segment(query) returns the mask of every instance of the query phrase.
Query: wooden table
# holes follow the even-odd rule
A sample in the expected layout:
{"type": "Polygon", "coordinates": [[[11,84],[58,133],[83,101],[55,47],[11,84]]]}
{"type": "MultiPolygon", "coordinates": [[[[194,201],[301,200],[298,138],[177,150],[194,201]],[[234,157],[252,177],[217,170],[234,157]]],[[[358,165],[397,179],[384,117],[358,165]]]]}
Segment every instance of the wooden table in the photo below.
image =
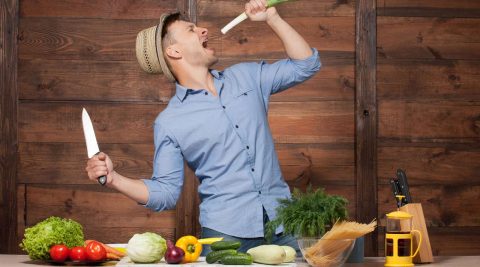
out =
{"type": "MultiPolygon", "coordinates": [[[[480,255],[478,256],[445,256],[435,257],[435,263],[418,265],[416,266],[429,267],[441,267],[445,266],[454,267],[471,267],[480,266],[480,255]]],[[[25,255],[14,255],[0,254],[0,266],[10,267],[55,266],[57,265],[49,265],[48,263],[44,263],[36,261],[32,261],[25,255]]],[[[384,262],[384,257],[366,257],[364,263],[356,264],[345,264],[344,267],[361,267],[365,266],[372,267],[377,267],[383,266],[384,262]]],[[[103,266],[114,266],[118,263],[114,261],[103,264],[103,266]]],[[[298,261],[297,266],[302,267],[308,267],[307,263],[299,262],[298,261]]],[[[182,266],[180,265],[168,265],[171,266],[182,266]]],[[[213,267],[216,265],[208,265],[213,267]]],[[[223,267],[226,265],[218,265],[223,267]]]]}

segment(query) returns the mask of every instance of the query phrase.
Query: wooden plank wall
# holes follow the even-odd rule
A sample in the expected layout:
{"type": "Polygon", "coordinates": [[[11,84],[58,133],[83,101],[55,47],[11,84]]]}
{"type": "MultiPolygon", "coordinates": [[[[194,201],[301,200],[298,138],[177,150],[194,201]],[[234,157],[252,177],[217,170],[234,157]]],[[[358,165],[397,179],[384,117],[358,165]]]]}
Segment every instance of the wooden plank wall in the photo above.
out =
{"type": "MultiPolygon", "coordinates": [[[[380,217],[395,207],[388,180],[399,166],[407,170],[413,201],[422,203],[428,227],[434,255],[478,255],[480,251],[480,206],[478,201],[480,194],[480,90],[478,84],[480,73],[480,2],[465,0],[458,1],[438,0],[378,0],[377,54],[378,146],[378,208],[380,217]]],[[[379,232],[379,248],[383,251],[383,232],[379,232]]]]}
{"type": "MultiPolygon", "coordinates": [[[[148,177],[151,171],[152,145],[151,123],[171,95],[173,87],[165,84],[165,79],[141,73],[135,61],[134,42],[137,31],[155,23],[158,14],[182,6],[196,9],[187,11],[202,26],[209,27],[211,37],[210,45],[215,46],[220,57],[219,69],[238,62],[265,59],[271,61],[285,57],[281,43],[267,26],[246,22],[223,37],[218,29],[243,10],[243,3],[234,0],[226,1],[203,0],[195,1],[88,1],[41,1],[25,0],[20,2],[19,65],[19,153],[20,157],[18,180],[19,226],[18,235],[22,234],[25,226],[31,225],[48,214],[74,218],[83,223],[87,236],[110,242],[123,242],[133,232],[150,229],[160,231],[169,236],[174,234],[175,212],[152,213],[114,192],[109,191],[89,182],[84,174],[85,150],[80,123],[80,109],[85,106],[93,119],[101,149],[108,152],[115,161],[117,171],[136,177],[148,177]],[[113,225],[119,232],[104,231],[108,224],[113,225]],[[97,226],[97,221],[105,221],[104,226],[97,226]]],[[[350,200],[350,215],[355,218],[354,130],[353,126],[355,6],[353,1],[298,1],[279,8],[279,12],[315,47],[320,50],[325,68],[320,74],[301,86],[273,97],[269,117],[283,171],[290,185],[303,188],[310,182],[316,187],[325,187],[329,193],[343,195],[350,200]]],[[[185,218],[180,224],[198,230],[191,218],[185,218]]],[[[179,209],[193,209],[188,203],[182,203],[179,209]]]]}
{"type": "MultiPolygon", "coordinates": [[[[119,194],[89,182],[84,171],[86,156],[80,117],[81,108],[86,107],[92,117],[101,149],[111,155],[119,172],[131,177],[150,177],[153,151],[151,125],[156,115],[162,110],[173,92],[173,86],[162,77],[144,74],[137,65],[133,47],[137,32],[156,23],[161,12],[179,9],[210,31],[210,45],[215,47],[220,58],[218,70],[241,61],[276,60],[285,57],[281,44],[269,28],[246,21],[223,37],[218,30],[243,9],[243,2],[234,0],[153,0],[139,1],[117,0],[93,1],[53,0],[49,1],[21,0],[18,28],[18,106],[17,234],[20,239],[25,228],[50,215],[74,218],[85,226],[86,237],[109,242],[126,242],[133,233],[151,230],[170,237],[188,232],[198,234],[195,205],[190,196],[195,190],[193,173],[188,172],[189,185],[176,211],[153,213],[119,194]]],[[[398,167],[405,168],[409,177],[413,199],[423,204],[435,255],[467,255],[480,253],[480,223],[478,213],[480,145],[480,94],[476,82],[480,75],[480,5],[478,1],[414,0],[377,0],[377,52],[376,95],[378,212],[379,218],[395,207],[387,181],[398,167]]],[[[354,219],[365,215],[357,213],[355,144],[355,0],[298,1],[279,6],[278,11],[321,53],[323,68],[313,79],[293,89],[273,96],[269,118],[283,172],[290,186],[303,188],[309,183],[348,198],[350,215],[354,219]]],[[[383,255],[383,227],[378,233],[379,255],[383,255]]]]}
{"type": "Polygon", "coordinates": [[[151,176],[153,152],[152,124],[156,116],[165,106],[172,93],[173,85],[168,83],[162,76],[144,74],[137,64],[134,50],[136,34],[142,29],[155,25],[160,13],[177,9],[177,0],[167,0],[129,1],[125,0],[87,1],[54,0],[50,1],[22,0],[20,4],[18,85],[19,98],[18,133],[19,138],[18,195],[18,236],[22,237],[24,228],[52,215],[72,218],[82,223],[87,238],[92,238],[107,242],[126,242],[135,232],[154,231],[170,238],[175,236],[176,220],[176,211],[152,212],[119,194],[88,181],[85,171],[86,152],[81,124],[81,111],[84,106],[92,118],[100,148],[110,154],[114,161],[116,170],[125,175],[138,178],[147,178],[151,176]]]}
{"type": "Polygon", "coordinates": [[[11,253],[15,251],[12,245],[16,243],[16,236],[15,232],[16,226],[16,189],[17,155],[16,152],[18,146],[17,137],[17,49],[18,15],[19,9],[18,2],[14,0],[0,1],[0,137],[0,239],[0,253],[11,253]]]}

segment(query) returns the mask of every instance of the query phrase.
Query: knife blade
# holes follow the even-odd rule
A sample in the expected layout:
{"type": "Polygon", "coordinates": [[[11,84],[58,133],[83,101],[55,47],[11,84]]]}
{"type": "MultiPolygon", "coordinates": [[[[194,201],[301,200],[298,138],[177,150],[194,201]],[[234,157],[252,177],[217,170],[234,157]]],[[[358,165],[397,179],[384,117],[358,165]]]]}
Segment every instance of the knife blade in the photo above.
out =
{"type": "Polygon", "coordinates": [[[409,190],[409,186],[407,181],[407,177],[405,171],[401,169],[398,169],[397,171],[397,175],[398,183],[399,183],[402,194],[405,196],[404,201],[405,204],[412,203],[412,199],[409,190]]]}
{"type": "MultiPolygon", "coordinates": [[[[85,139],[86,142],[87,152],[88,157],[91,158],[100,152],[91,120],[89,115],[85,108],[83,108],[82,115],[82,122],[85,139]]],[[[107,180],[105,175],[98,177],[98,181],[101,185],[105,185],[107,180]]]]}

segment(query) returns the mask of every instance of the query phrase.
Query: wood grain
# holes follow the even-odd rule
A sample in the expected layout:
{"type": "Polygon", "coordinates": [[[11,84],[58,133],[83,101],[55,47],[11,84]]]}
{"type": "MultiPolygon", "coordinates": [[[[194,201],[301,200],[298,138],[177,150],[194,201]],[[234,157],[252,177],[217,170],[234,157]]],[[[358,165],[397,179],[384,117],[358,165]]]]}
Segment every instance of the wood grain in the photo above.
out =
{"type": "Polygon", "coordinates": [[[154,212],[138,204],[119,193],[115,193],[97,185],[69,186],[64,185],[60,186],[48,185],[28,185],[26,188],[26,225],[30,226],[50,216],[56,216],[73,219],[82,224],[86,238],[92,238],[104,242],[126,243],[133,234],[141,232],[152,231],[165,235],[172,239],[175,227],[175,211],[154,212]]]}
{"type": "Polygon", "coordinates": [[[114,143],[136,144],[141,143],[153,144],[153,123],[156,117],[163,109],[165,105],[152,103],[148,104],[107,103],[77,102],[53,102],[49,103],[33,102],[24,102],[20,104],[19,113],[19,137],[22,142],[74,142],[83,143],[84,139],[81,121],[81,113],[82,107],[85,107],[91,117],[97,140],[101,149],[103,144],[114,143]]]}
{"type": "Polygon", "coordinates": [[[384,101],[379,101],[378,107],[379,113],[379,138],[384,139],[417,140],[449,140],[457,142],[470,142],[475,143],[480,140],[480,102],[474,101],[431,101],[427,100],[405,101],[386,100],[384,101]]]}
{"type": "Polygon", "coordinates": [[[179,201],[176,206],[176,234],[175,238],[178,239],[183,236],[188,235],[192,235],[197,237],[201,237],[201,228],[198,217],[199,217],[199,211],[200,199],[198,193],[198,189],[199,181],[192,170],[185,163],[185,175],[184,183],[181,195],[179,201]]]}
{"type": "MultiPolygon", "coordinates": [[[[198,21],[198,25],[209,29],[209,47],[214,48],[217,54],[220,58],[231,57],[240,57],[244,59],[274,59],[285,58],[286,55],[282,43],[270,28],[266,25],[253,22],[247,21],[239,25],[230,31],[225,35],[221,35],[220,30],[225,24],[229,22],[230,18],[226,19],[221,18],[219,19],[198,21]]],[[[339,53],[344,57],[351,58],[354,50],[354,40],[355,36],[354,27],[354,17],[326,17],[317,16],[313,17],[304,17],[286,18],[286,21],[302,35],[311,46],[317,48],[322,54],[326,51],[339,53]]]]}
{"type": "MultiPolygon", "coordinates": [[[[67,100],[141,102],[168,102],[175,91],[174,85],[167,82],[163,75],[150,75],[143,72],[135,61],[114,61],[74,60],[52,60],[35,59],[31,60],[19,60],[19,99],[24,100],[67,100]]],[[[353,100],[354,90],[353,59],[344,59],[326,58],[322,57],[322,70],[309,80],[291,89],[272,96],[271,101],[305,101],[328,100],[353,100]]],[[[222,59],[214,68],[222,70],[229,66],[242,62],[241,58],[222,59]]]]}
{"type": "MultiPolygon", "coordinates": [[[[410,189],[413,202],[422,204],[426,221],[427,227],[449,227],[480,226],[480,220],[478,216],[473,216],[478,213],[479,205],[477,200],[480,193],[480,184],[469,184],[453,183],[442,185],[435,184],[419,185],[415,184],[413,179],[410,189]]],[[[378,194],[378,216],[382,217],[387,213],[396,209],[396,200],[394,199],[390,184],[387,184],[388,180],[382,180],[379,177],[378,194]]]]}
{"type": "MultiPolygon", "coordinates": [[[[283,17],[302,17],[307,16],[311,17],[316,16],[328,17],[339,16],[354,16],[355,12],[355,1],[351,0],[338,1],[334,0],[316,1],[298,0],[280,5],[276,7],[279,13],[283,17]]],[[[199,20],[203,20],[223,18],[228,18],[233,19],[245,10],[245,1],[231,0],[198,0],[198,14],[199,20]]]]}
{"type": "MultiPolygon", "coordinates": [[[[311,182],[336,185],[354,185],[354,159],[353,144],[277,144],[276,149],[281,166],[282,172],[286,180],[294,185],[296,184],[303,185],[311,182]]],[[[18,182],[28,184],[68,184],[73,185],[88,184],[93,185],[94,183],[88,180],[85,172],[86,156],[86,149],[84,143],[25,143],[21,142],[19,148],[18,182]]],[[[106,144],[101,147],[113,160],[115,170],[123,175],[133,178],[150,178],[152,173],[153,144],[106,144]]]]}
{"type": "MultiPolygon", "coordinates": [[[[83,103],[74,102],[68,103],[52,102],[47,105],[43,103],[23,102],[20,104],[19,121],[19,137],[22,142],[83,142],[84,138],[81,126],[81,120],[80,115],[82,107],[86,108],[92,119],[97,139],[102,150],[102,144],[113,143],[137,144],[142,143],[152,144],[153,140],[153,132],[152,125],[159,112],[163,109],[165,105],[153,104],[134,104],[116,103],[83,103]]],[[[321,101],[319,102],[312,102],[307,105],[300,102],[279,102],[271,103],[269,119],[274,138],[278,143],[323,143],[338,142],[351,143],[353,136],[353,107],[351,101],[321,101]]]]}
{"type": "Polygon", "coordinates": [[[0,142],[0,238],[0,253],[13,253],[16,249],[16,227],[17,223],[16,192],[16,185],[17,159],[16,154],[18,141],[17,132],[17,71],[17,41],[16,37],[18,32],[18,1],[5,0],[0,2],[0,133],[1,137],[0,142]]]}
{"type": "Polygon", "coordinates": [[[470,148],[456,144],[437,144],[431,147],[414,147],[407,143],[384,147],[380,143],[378,151],[378,179],[383,184],[387,183],[390,177],[394,177],[397,169],[400,168],[406,170],[409,184],[414,185],[441,185],[445,186],[458,184],[467,186],[469,185],[473,186],[478,185],[478,174],[480,170],[480,148],[470,148]]]}
{"type": "Polygon", "coordinates": [[[92,19],[70,18],[35,18],[33,17],[20,20],[19,31],[19,59],[49,59],[72,60],[136,61],[135,48],[135,42],[138,32],[142,30],[155,25],[158,23],[158,19],[146,19],[142,20],[132,19],[92,19]]]}
{"type": "Polygon", "coordinates": [[[151,0],[141,1],[119,0],[86,1],[64,0],[51,0],[47,1],[37,0],[22,0],[20,3],[20,14],[22,18],[35,17],[50,17],[55,18],[59,17],[68,18],[97,18],[120,19],[158,19],[161,13],[174,11],[176,7],[176,0],[151,0]]]}
{"type": "Polygon", "coordinates": [[[353,104],[349,101],[321,101],[317,102],[311,102],[307,105],[301,102],[283,102],[271,103],[269,111],[269,122],[275,142],[280,143],[351,143],[353,139],[353,104]]]}
{"type": "Polygon", "coordinates": [[[477,18],[480,17],[480,4],[478,1],[464,0],[451,1],[447,0],[424,0],[420,1],[410,0],[377,0],[377,15],[382,16],[416,17],[451,17],[462,18],[473,17],[477,18]]]}
{"type": "MultiPolygon", "coordinates": [[[[135,40],[138,32],[155,24],[157,20],[118,20],[106,19],[50,18],[25,18],[20,21],[19,31],[19,59],[61,59],[75,60],[79,59],[98,60],[120,60],[135,61],[135,40]]],[[[274,33],[265,25],[261,27],[254,23],[244,23],[235,28],[227,35],[221,36],[220,29],[227,20],[217,20],[213,22],[207,21],[199,22],[198,25],[210,29],[209,45],[217,51],[218,56],[225,57],[242,56],[246,58],[281,58],[285,56],[283,46],[274,33]]],[[[311,45],[323,51],[352,52],[354,39],[353,17],[336,17],[332,18],[316,17],[303,17],[301,18],[291,18],[287,21],[302,34],[311,45]]]]}
{"type": "MultiPolygon", "coordinates": [[[[85,144],[81,143],[25,143],[21,142],[19,148],[19,154],[20,160],[18,170],[18,182],[29,184],[70,184],[74,185],[87,184],[92,185],[96,183],[89,181],[85,170],[87,158],[85,144]]],[[[115,170],[125,176],[132,178],[150,178],[152,174],[152,163],[154,146],[153,148],[153,144],[107,144],[101,145],[103,151],[109,155],[113,161],[115,170]]]]}
{"type": "Polygon", "coordinates": [[[383,59],[378,61],[377,70],[377,90],[378,98],[385,99],[404,99],[409,100],[420,99],[471,100],[480,100],[480,88],[477,82],[480,78],[480,61],[458,60],[395,60],[383,59]]]}
{"type": "Polygon", "coordinates": [[[161,102],[167,102],[174,93],[174,84],[168,82],[163,75],[153,75],[143,72],[136,61],[107,61],[85,60],[55,60],[34,59],[30,60],[19,60],[19,99],[24,100],[77,100],[100,101],[112,101],[133,102],[138,101],[161,102]]]}
{"type": "MultiPolygon", "coordinates": [[[[355,133],[354,137],[355,141],[355,163],[356,194],[355,203],[356,207],[357,221],[363,223],[370,223],[377,213],[377,180],[376,176],[377,160],[377,149],[376,145],[377,133],[377,114],[376,91],[376,51],[377,37],[376,33],[377,29],[376,6],[375,0],[358,0],[356,6],[356,28],[355,51],[356,55],[355,78],[355,112],[354,117],[355,133]]],[[[365,256],[372,256],[376,255],[378,250],[377,245],[376,235],[368,235],[365,240],[365,256]]]]}
{"type": "Polygon", "coordinates": [[[377,52],[379,58],[396,59],[455,59],[476,60],[480,59],[480,48],[479,19],[447,18],[426,18],[404,17],[378,17],[378,25],[377,29],[378,35],[378,48],[377,52]]]}
{"type": "Polygon", "coordinates": [[[26,185],[24,184],[17,183],[17,188],[16,192],[17,196],[16,205],[17,210],[16,212],[17,216],[16,235],[17,245],[16,243],[12,249],[12,250],[14,254],[19,254],[26,253],[22,251],[22,250],[18,245],[22,240],[23,239],[26,226],[26,203],[25,205],[26,196],[25,191],[26,193],[26,185]]]}
{"type": "Polygon", "coordinates": [[[302,187],[311,183],[320,184],[343,185],[354,186],[354,148],[353,144],[337,145],[339,144],[276,144],[275,148],[281,165],[282,173],[286,181],[292,186],[302,187]]]}

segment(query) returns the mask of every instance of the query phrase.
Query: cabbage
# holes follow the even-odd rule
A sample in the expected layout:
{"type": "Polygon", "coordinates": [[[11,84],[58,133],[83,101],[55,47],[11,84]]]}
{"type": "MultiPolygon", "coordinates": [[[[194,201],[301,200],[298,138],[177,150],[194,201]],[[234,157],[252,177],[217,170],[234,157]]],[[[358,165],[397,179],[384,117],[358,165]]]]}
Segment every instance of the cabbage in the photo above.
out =
{"type": "Polygon", "coordinates": [[[27,252],[31,260],[46,260],[50,259],[49,250],[52,245],[63,244],[68,247],[83,246],[84,240],[83,227],[77,222],[70,219],[64,219],[53,216],[42,221],[31,227],[25,229],[24,237],[20,246],[23,250],[27,252]]]}
{"type": "Polygon", "coordinates": [[[149,263],[158,262],[163,257],[165,253],[167,248],[165,239],[159,235],[154,233],[146,232],[142,234],[135,234],[129,241],[127,247],[127,253],[129,257],[133,262],[138,263],[149,263]]]}

